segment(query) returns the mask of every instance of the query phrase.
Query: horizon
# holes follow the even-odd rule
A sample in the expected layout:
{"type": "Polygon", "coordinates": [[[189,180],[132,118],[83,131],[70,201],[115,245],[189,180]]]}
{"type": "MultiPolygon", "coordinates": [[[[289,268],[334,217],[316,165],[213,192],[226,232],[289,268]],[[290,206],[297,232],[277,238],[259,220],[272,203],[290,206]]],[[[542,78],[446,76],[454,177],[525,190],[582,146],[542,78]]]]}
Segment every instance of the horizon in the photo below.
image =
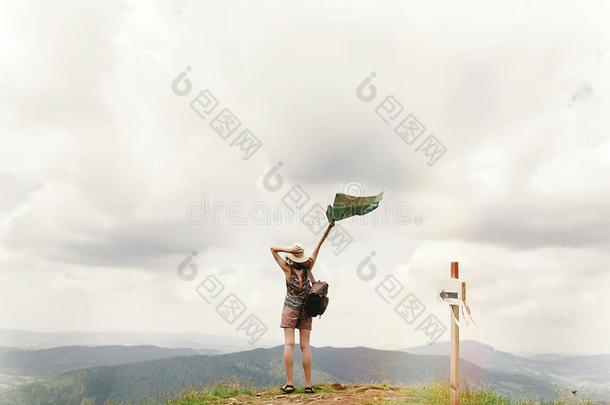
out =
{"type": "MultiPolygon", "coordinates": [[[[211,333],[197,332],[193,331],[189,332],[169,332],[147,331],[123,330],[73,330],[51,331],[38,331],[18,329],[12,329],[0,328],[0,332],[5,331],[35,333],[45,334],[80,333],[89,333],[93,334],[98,333],[123,333],[146,334],[171,335],[194,335],[209,336],[221,338],[242,338],[237,335],[219,335],[211,333]]],[[[564,357],[595,356],[605,356],[610,355],[610,352],[585,353],[569,352],[541,352],[521,353],[503,349],[475,339],[460,339],[460,344],[464,344],[473,343],[487,347],[494,350],[522,357],[531,357],[545,355],[558,355],[564,357]]],[[[344,346],[334,344],[332,345],[317,345],[312,342],[311,347],[355,348],[362,347],[379,350],[402,351],[430,346],[430,344],[411,346],[388,344],[380,344],[376,346],[368,344],[363,344],[344,346]]],[[[15,348],[20,348],[26,350],[43,350],[62,347],[68,347],[79,346],[88,347],[111,346],[149,346],[163,348],[168,348],[168,347],[153,343],[122,344],[118,343],[100,344],[90,344],[76,343],[72,344],[46,347],[39,349],[35,348],[29,349],[25,347],[15,346],[5,346],[0,342],[0,347],[15,348]]],[[[253,350],[260,348],[266,349],[284,345],[282,341],[274,343],[270,342],[256,347],[245,347],[233,352],[223,352],[217,355],[229,354],[237,352],[253,350]]],[[[445,340],[438,340],[431,345],[449,345],[451,341],[445,340]]],[[[170,349],[188,349],[188,347],[173,347],[170,349]]],[[[213,349],[214,343],[207,349],[213,349]]],[[[247,345],[246,338],[243,345],[247,345]]],[[[416,353],[412,354],[421,355],[416,353]]]]}

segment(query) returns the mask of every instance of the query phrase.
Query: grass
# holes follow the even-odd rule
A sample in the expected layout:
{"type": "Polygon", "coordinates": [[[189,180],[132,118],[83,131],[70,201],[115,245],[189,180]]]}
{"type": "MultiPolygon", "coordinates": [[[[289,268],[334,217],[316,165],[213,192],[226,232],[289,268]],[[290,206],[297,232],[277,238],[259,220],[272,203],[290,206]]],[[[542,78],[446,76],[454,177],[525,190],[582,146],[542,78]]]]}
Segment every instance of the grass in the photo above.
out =
{"type": "Polygon", "coordinates": [[[224,402],[222,400],[244,394],[249,395],[254,395],[255,391],[253,388],[240,385],[236,378],[230,381],[222,381],[218,382],[214,385],[207,387],[205,386],[198,390],[196,389],[189,389],[185,392],[175,399],[168,400],[164,405],[205,405],[224,402]]]}
{"type": "MultiPolygon", "coordinates": [[[[569,404],[582,405],[594,404],[587,398],[582,398],[571,393],[570,391],[558,388],[557,399],[550,401],[541,401],[537,399],[530,399],[518,401],[511,401],[505,397],[496,393],[489,389],[468,387],[460,389],[459,400],[460,405],[565,405],[569,404]]],[[[404,404],[414,405],[427,404],[449,404],[450,396],[449,381],[439,381],[428,384],[415,387],[402,388],[401,395],[405,395],[406,399],[392,402],[379,402],[374,405],[381,404],[401,405],[404,404]]]]}
{"type": "MultiPolygon", "coordinates": [[[[210,386],[203,386],[199,388],[186,388],[173,399],[166,401],[162,405],[206,405],[227,404],[226,399],[245,394],[251,396],[247,402],[254,404],[266,404],[280,393],[277,384],[263,388],[245,387],[235,379],[230,381],[222,381],[210,386]]],[[[436,381],[428,384],[409,387],[391,386],[386,383],[361,385],[373,389],[392,390],[396,397],[396,400],[376,400],[368,405],[401,405],[448,404],[450,395],[448,381],[436,381]]],[[[521,401],[511,401],[489,389],[483,388],[461,388],[460,393],[460,405],[589,405],[595,404],[586,398],[582,398],[581,394],[575,395],[569,391],[558,388],[557,399],[549,402],[543,402],[535,398],[521,401]]],[[[316,393],[336,394],[344,392],[333,388],[332,383],[327,382],[314,385],[316,393]]],[[[304,387],[295,387],[295,393],[303,393],[304,387]]],[[[106,405],[123,405],[110,402],[106,405]]]]}

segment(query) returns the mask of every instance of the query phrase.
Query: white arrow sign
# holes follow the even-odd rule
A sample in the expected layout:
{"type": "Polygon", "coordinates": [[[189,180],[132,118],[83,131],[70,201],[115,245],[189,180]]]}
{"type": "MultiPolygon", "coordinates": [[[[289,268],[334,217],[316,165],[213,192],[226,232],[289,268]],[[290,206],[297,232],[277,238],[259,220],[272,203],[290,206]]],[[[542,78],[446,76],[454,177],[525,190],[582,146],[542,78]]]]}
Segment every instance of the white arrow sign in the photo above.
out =
{"type": "Polygon", "coordinates": [[[451,279],[447,280],[444,280],[439,287],[439,293],[437,299],[451,305],[459,305],[462,300],[462,290],[461,285],[462,281],[458,279],[451,279]]]}

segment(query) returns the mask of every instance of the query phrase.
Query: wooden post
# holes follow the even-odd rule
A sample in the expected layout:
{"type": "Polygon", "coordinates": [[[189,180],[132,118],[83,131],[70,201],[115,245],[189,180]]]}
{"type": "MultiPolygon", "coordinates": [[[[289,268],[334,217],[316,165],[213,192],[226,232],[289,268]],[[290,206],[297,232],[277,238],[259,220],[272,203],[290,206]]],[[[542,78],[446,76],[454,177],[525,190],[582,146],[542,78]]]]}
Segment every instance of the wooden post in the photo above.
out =
{"type": "MultiPolygon", "coordinates": [[[[451,317],[450,321],[451,325],[451,340],[450,345],[451,349],[450,358],[450,405],[459,405],[459,328],[451,317]]],[[[458,262],[451,262],[451,279],[458,279],[459,277],[458,262]]],[[[451,305],[451,309],[455,318],[459,320],[459,306],[455,305],[451,305]]],[[[462,284],[462,291],[464,294],[465,284],[462,284]]]]}

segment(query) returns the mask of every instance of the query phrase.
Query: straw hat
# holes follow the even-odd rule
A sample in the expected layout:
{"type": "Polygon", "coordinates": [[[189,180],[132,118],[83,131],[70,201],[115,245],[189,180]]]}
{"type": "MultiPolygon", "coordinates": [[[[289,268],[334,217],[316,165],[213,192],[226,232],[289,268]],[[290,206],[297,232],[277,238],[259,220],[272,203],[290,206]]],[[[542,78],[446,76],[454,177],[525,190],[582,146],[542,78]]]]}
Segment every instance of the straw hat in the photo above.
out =
{"type": "Polygon", "coordinates": [[[301,254],[286,253],[286,257],[292,260],[293,262],[302,263],[306,261],[310,258],[310,256],[301,243],[296,242],[293,246],[293,248],[301,247],[300,248],[304,250],[301,254]]]}

